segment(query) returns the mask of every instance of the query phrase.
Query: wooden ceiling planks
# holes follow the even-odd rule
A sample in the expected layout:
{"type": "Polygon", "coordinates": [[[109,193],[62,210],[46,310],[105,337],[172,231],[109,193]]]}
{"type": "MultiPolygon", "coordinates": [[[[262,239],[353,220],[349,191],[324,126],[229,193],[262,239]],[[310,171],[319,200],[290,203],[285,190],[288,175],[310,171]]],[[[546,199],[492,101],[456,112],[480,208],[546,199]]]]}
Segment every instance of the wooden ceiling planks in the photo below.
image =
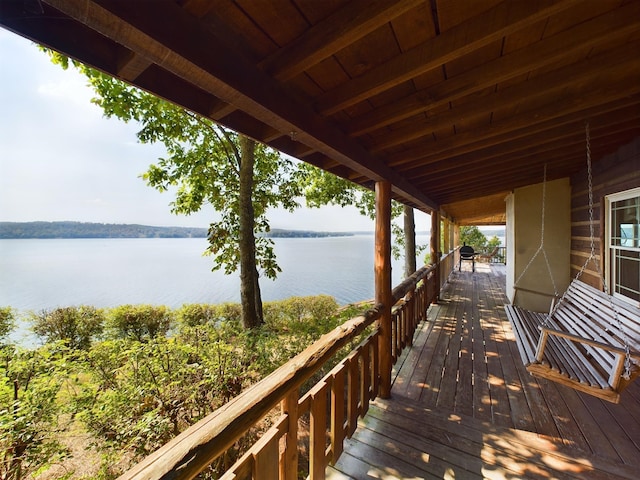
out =
{"type": "Polygon", "coordinates": [[[256,0],[159,0],[153,3],[116,0],[43,0],[46,14],[38,19],[25,14],[15,0],[0,0],[0,24],[37,41],[44,43],[302,159],[369,187],[381,177],[394,182],[393,196],[427,211],[445,205],[459,221],[477,221],[483,214],[470,209],[473,197],[486,206],[488,218],[499,218],[494,209],[500,202],[485,200],[531,182],[546,161],[554,163],[549,175],[569,175],[583,167],[584,119],[591,120],[595,152],[604,152],[640,133],[638,113],[640,2],[613,0],[586,3],[578,0],[487,1],[419,0],[271,0],[268,5],[256,0]]]}

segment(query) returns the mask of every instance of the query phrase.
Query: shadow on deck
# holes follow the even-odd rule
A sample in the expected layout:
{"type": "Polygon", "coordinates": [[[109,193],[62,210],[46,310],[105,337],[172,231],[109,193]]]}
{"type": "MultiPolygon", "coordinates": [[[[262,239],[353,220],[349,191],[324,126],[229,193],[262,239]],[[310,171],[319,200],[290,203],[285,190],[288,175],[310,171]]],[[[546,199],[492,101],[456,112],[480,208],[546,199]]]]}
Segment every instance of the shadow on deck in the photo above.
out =
{"type": "Polygon", "coordinates": [[[505,266],[478,264],[474,273],[465,270],[453,273],[438,305],[430,307],[428,322],[423,323],[417,332],[414,346],[396,363],[391,400],[376,400],[352,438],[345,443],[345,451],[335,466],[328,469],[327,477],[333,479],[399,478],[528,478],[537,479],[560,478],[637,478],[640,465],[640,386],[637,382],[626,389],[619,404],[612,404],[548,381],[530,376],[521,363],[511,329],[503,310],[505,277],[505,266]]]}

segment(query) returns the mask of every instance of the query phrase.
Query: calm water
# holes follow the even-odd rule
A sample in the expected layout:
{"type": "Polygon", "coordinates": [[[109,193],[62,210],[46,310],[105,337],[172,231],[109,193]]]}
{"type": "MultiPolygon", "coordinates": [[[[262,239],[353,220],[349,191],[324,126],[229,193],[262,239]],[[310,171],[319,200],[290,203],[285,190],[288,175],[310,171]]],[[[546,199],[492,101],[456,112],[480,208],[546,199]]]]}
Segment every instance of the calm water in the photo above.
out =
{"type": "MultiPolygon", "coordinates": [[[[57,240],[0,240],[0,306],[11,306],[21,312],[82,304],[105,307],[127,304],[146,303],[178,307],[186,303],[239,302],[239,277],[211,271],[212,258],[201,256],[207,245],[205,239],[61,239],[57,240]]],[[[275,249],[282,272],[276,281],[261,279],[262,299],[266,301],[296,296],[329,294],[342,304],[373,298],[373,258],[374,240],[372,235],[359,235],[350,237],[277,239],[275,249]]],[[[393,285],[401,280],[403,262],[394,262],[393,285]]],[[[427,236],[417,238],[417,243],[427,243],[427,236]]]]}

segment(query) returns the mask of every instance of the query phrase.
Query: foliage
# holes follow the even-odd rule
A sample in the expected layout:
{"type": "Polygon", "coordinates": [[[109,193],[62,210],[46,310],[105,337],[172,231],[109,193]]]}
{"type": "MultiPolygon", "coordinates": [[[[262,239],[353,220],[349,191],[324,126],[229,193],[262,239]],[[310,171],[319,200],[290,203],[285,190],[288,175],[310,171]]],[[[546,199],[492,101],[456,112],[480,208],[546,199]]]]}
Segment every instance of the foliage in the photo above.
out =
{"type": "MultiPolygon", "coordinates": [[[[322,296],[298,297],[265,303],[265,324],[249,332],[241,327],[240,305],[231,303],[216,305],[185,305],[174,311],[164,307],[126,305],[104,311],[111,338],[91,344],[86,350],[70,350],[63,342],[49,343],[37,350],[23,351],[10,347],[4,347],[0,373],[4,377],[0,386],[3,461],[11,463],[11,446],[18,434],[30,441],[28,452],[20,457],[21,472],[27,474],[65,454],[64,449],[54,441],[69,424],[58,421],[61,413],[68,413],[77,427],[86,430],[94,440],[92,445],[103,453],[106,462],[97,475],[101,478],[113,478],[126,468],[217,408],[303,350],[322,335],[358,313],[360,309],[341,309],[332,297],[322,296]],[[29,416],[13,415],[14,380],[19,386],[20,411],[29,416]],[[168,329],[165,320],[176,318],[178,327],[175,331],[168,329]],[[163,326],[150,333],[156,326],[155,315],[163,326]]],[[[254,431],[237,443],[207,475],[213,479],[241,454],[258,432],[254,431]]],[[[341,358],[336,358],[313,377],[317,380],[341,358]]],[[[342,355],[351,349],[344,347],[342,355]]],[[[268,423],[258,428],[268,428],[268,423]]]]}
{"type": "Polygon", "coordinates": [[[107,319],[107,328],[111,337],[116,338],[128,338],[141,342],[149,341],[159,336],[165,336],[169,331],[173,325],[173,312],[165,306],[141,305],[123,305],[110,310],[107,319]]]}
{"type": "Polygon", "coordinates": [[[15,325],[15,317],[13,309],[10,307],[0,307],[0,342],[3,342],[7,336],[13,329],[15,325]]]}
{"type": "Polygon", "coordinates": [[[206,325],[215,325],[219,319],[219,310],[216,305],[202,304],[184,304],[176,313],[176,319],[181,328],[185,328],[206,325]]]}
{"type": "Polygon", "coordinates": [[[39,337],[47,342],[64,341],[72,349],[88,349],[93,341],[103,333],[104,315],[102,311],[90,306],[79,306],[77,307],[63,307],[50,310],[44,310],[38,313],[32,313],[30,317],[33,332],[39,337]]]}
{"type": "Polygon", "coordinates": [[[97,437],[104,438],[111,447],[141,455],[149,454],[185,428],[223,404],[241,391],[245,374],[242,368],[242,360],[232,345],[218,339],[213,334],[205,349],[182,342],[180,338],[157,337],[145,343],[132,340],[116,340],[104,342],[93,348],[87,355],[87,374],[91,381],[85,384],[82,392],[77,398],[78,416],[97,437]]]}
{"type": "MultiPolygon", "coordinates": [[[[375,192],[367,189],[342,178],[308,164],[303,164],[300,168],[304,171],[303,180],[304,184],[303,193],[308,207],[317,208],[326,205],[335,205],[343,207],[353,206],[363,215],[373,220],[376,216],[375,205],[375,192]]],[[[394,237],[392,248],[392,253],[396,259],[400,257],[405,244],[403,228],[392,221],[392,233],[394,237]]],[[[396,201],[392,201],[391,218],[396,219],[401,218],[404,212],[402,204],[396,201]]],[[[417,254],[422,252],[427,246],[416,245],[417,254]]]]}
{"type": "Polygon", "coordinates": [[[62,221],[56,222],[39,222],[0,222],[0,238],[7,239],[39,238],[43,239],[60,238],[190,238],[195,237],[206,238],[208,229],[202,228],[176,227],[162,227],[128,224],[110,224],[62,221]]]}
{"type": "Polygon", "coordinates": [[[485,247],[487,243],[487,239],[477,226],[460,226],[460,242],[464,245],[472,246],[476,251],[480,251],[485,247]]]}
{"type": "Polygon", "coordinates": [[[22,350],[11,347],[3,347],[0,354],[0,478],[8,480],[18,480],[26,477],[53,461],[64,457],[66,451],[55,439],[59,428],[58,415],[62,409],[57,397],[66,376],[68,352],[61,343],[52,343],[35,350],[22,350]]]}
{"type": "MultiPolygon", "coordinates": [[[[128,84],[78,63],[73,65],[87,76],[97,96],[92,101],[102,108],[106,117],[115,117],[125,122],[136,121],[142,126],[137,135],[141,143],[163,143],[168,155],[151,165],[143,177],[150,186],[162,192],[172,189],[176,190],[175,199],[171,204],[172,213],[190,215],[208,204],[221,217],[210,225],[208,253],[214,257],[214,270],[222,269],[229,274],[235,272],[239,265],[239,182],[240,160],[239,135],[195,113],[165,101],[128,84]]],[[[266,213],[270,208],[283,208],[291,212],[300,205],[296,201],[300,194],[300,174],[296,163],[259,143],[255,150],[252,200],[255,215],[254,222],[256,232],[268,232],[270,228],[266,213]]],[[[280,270],[276,262],[272,241],[265,236],[257,236],[256,241],[256,258],[259,267],[267,278],[275,278],[280,270]]],[[[68,68],[69,58],[48,50],[53,62],[68,68]]]]}
{"type": "Polygon", "coordinates": [[[501,246],[501,241],[498,237],[494,235],[493,237],[489,239],[487,245],[487,249],[488,251],[492,251],[495,247],[497,247],[501,246]]]}

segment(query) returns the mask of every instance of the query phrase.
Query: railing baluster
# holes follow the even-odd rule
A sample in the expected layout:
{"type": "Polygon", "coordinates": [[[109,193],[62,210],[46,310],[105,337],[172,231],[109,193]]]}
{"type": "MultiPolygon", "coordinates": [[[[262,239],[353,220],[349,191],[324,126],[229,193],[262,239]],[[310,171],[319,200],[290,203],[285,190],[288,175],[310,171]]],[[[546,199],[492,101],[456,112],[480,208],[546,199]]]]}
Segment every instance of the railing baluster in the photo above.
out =
{"type": "Polygon", "coordinates": [[[341,363],[342,367],[333,376],[333,381],[331,391],[331,431],[330,436],[331,440],[332,464],[334,464],[340,456],[343,450],[343,444],[345,436],[345,372],[346,366],[341,363]]]}
{"type": "Polygon", "coordinates": [[[347,407],[348,411],[348,436],[350,437],[355,431],[357,426],[358,410],[358,398],[359,382],[358,375],[359,371],[358,367],[359,361],[359,351],[355,350],[349,359],[348,366],[348,403],[347,407]]]}
{"type": "Polygon", "coordinates": [[[297,480],[298,472],[298,413],[299,389],[295,388],[281,401],[281,413],[289,417],[287,433],[282,440],[284,444],[283,452],[280,461],[280,466],[281,478],[284,480],[297,480]]]}
{"type": "Polygon", "coordinates": [[[254,474],[255,479],[258,473],[261,480],[279,480],[279,443],[277,438],[271,438],[267,443],[254,454],[254,463],[255,467],[254,474]]]}
{"type": "Polygon", "coordinates": [[[325,477],[325,472],[326,464],[325,460],[326,442],[327,420],[327,384],[322,382],[314,387],[310,393],[312,399],[310,417],[309,458],[309,464],[310,480],[323,480],[325,477]]]}
{"type": "Polygon", "coordinates": [[[360,379],[361,383],[360,394],[360,416],[364,417],[369,408],[370,388],[370,349],[367,344],[361,351],[361,359],[360,366],[361,364],[360,379]]]}
{"type": "Polygon", "coordinates": [[[371,376],[372,390],[370,399],[373,400],[378,396],[379,392],[379,373],[378,342],[378,336],[377,332],[370,336],[370,348],[372,361],[371,364],[371,376]]]}

